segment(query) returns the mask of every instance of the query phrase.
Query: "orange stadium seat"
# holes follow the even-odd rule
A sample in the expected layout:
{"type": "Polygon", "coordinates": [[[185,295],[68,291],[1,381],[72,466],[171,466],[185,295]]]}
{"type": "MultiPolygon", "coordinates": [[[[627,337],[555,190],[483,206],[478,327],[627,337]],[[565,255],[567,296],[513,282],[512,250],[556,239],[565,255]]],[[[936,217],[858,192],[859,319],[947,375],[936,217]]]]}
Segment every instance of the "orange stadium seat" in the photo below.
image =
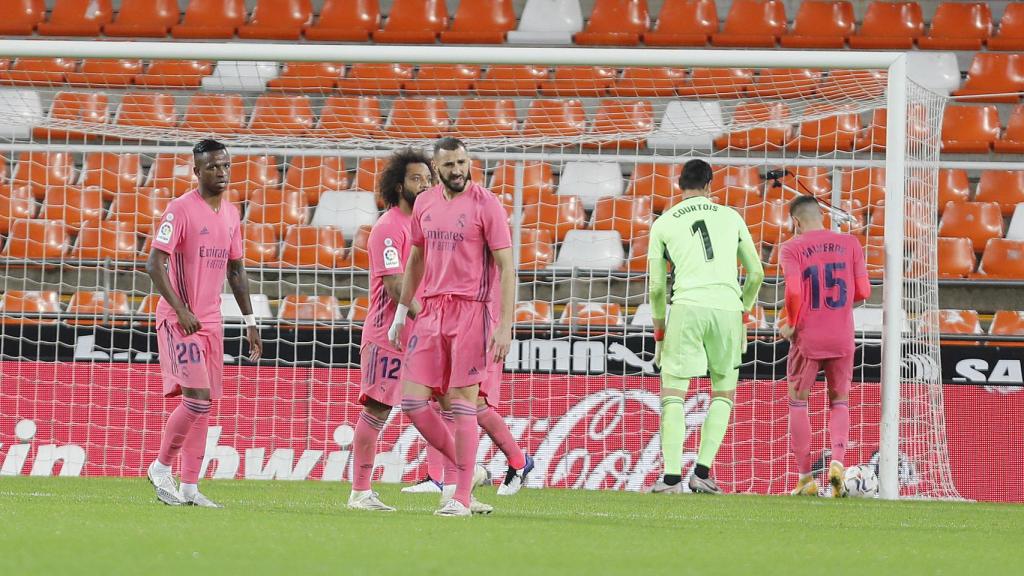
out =
{"type": "Polygon", "coordinates": [[[347,257],[345,241],[343,234],[340,230],[330,227],[318,227],[302,225],[292,225],[287,228],[284,236],[281,255],[281,262],[283,266],[300,267],[311,267],[332,269],[349,267],[351,263],[347,257]]]}
{"type": "Polygon", "coordinates": [[[489,67],[483,77],[475,82],[476,93],[482,96],[535,96],[539,91],[541,82],[547,79],[549,71],[546,67],[527,65],[495,65],[489,67]]]}
{"type": "Polygon", "coordinates": [[[687,72],[681,68],[653,67],[626,67],[621,77],[617,78],[611,90],[612,95],[620,97],[670,97],[676,95],[676,88],[684,84],[687,72]]]}
{"type": "Polygon", "coordinates": [[[159,220],[166,210],[172,197],[169,190],[162,188],[147,188],[138,188],[136,192],[119,193],[111,203],[109,220],[128,224],[132,229],[142,234],[147,235],[151,233],[155,222],[159,220]]]}
{"type": "Polygon", "coordinates": [[[0,72],[0,79],[4,85],[25,85],[58,86],[63,85],[66,79],[66,74],[74,71],[76,64],[76,60],[67,58],[17,58],[9,68],[0,72]]]}
{"type": "MultiPolygon", "coordinates": [[[[789,139],[793,128],[788,124],[762,128],[754,128],[734,132],[715,138],[715,145],[719,150],[728,148],[752,150],[780,150],[789,139]]],[[[789,118],[789,109],[783,102],[745,102],[738,105],[733,112],[733,126],[740,129],[745,125],[768,123],[780,124],[789,118]]]]}
{"type": "Polygon", "coordinates": [[[69,245],[68,230],[64,222],[58,220],[36,219],[32,220],[24,219],[16,219],[11,222],[7,243],[3,252],[4,257],[16,259],[30,259],[34,260],[49,259],[59,259],[67,252],[69,245]]]}
{"type": "Polygon", "coordinates": [[[966,278],[975,271],[977,261],[971,240],[966,238],[939,237],[937,241],[937,250],[938,272],[940,278],[966,278]]]}
{"type": "Polygon", "coordinates": [[[31,35],[46,14],[46,6],[44,0],[11,0],[0,5],[0,35],[7,36],[24,36],[31,35]]]}
{"type": "Polygon", "coordinates": [[[256,156],[236,156],[231,159],[231,167],[230,180],[227,190],[228,197],[234,202],[249,200],[257,191],[268,188],[274,188],[280,186],[280,173],[277,167],[278,161],[274,156],[258,155],[256,156]]]}
{"type": "MultiPolygon", "coordinates": [[[[1017,336],[1024,335],[1024,311],[1017,311],[1001,310],[996,312],[990,325],[989,330],[989,335],[1012,336],[1017,336]]],[[[1001,343],[998,345],[1006,345],[1006,343],[1001,343]]]]}
{"type": "Polygon", "coordinates": [[[531,300],[533,301],[518,302],[516,306],[514,322],[517,324],[549,324],[553,322],[552,312],[550,303],[538,300],[531,300]]]}
{"type": "Polygon", "coordinates": [[[97,87],[125,87],[133,83],[136,76],[142,72],[143,66],[142,61],[137,59],[122,59],[118,60],[102,59],[87,59],[82,62],[77,71],[66,73],[66,80],[70,85],[97,87]]]}
{"type": "Polygon", "coordinates": [[[286,173],[284,188],[288,190],[298,190],[304,193],[307,205],[316,205],[323,192],[334,190],[345,190],[348,186],[348,178],[344,158],[337,156],[320,157],[316,156],[295,156],[291,161],[286,173]]]}
{"type": "Polygon", "coordinates": [[[948,202],[967,202],[970,198],[970,186],[967,171],[963,169],[944,169],[940,168],[938,174],[938,207],[940,216],[948,202]]]}
{"type": "MultiPolygon", "coordinates": [[[[50,120],[92,124],[105,124],[109,121],[108,100],[107,94],[100,92],[59,92],[53,99],[49,115],[50,120]]],[[[96,139],[83,132],[58,128],[48,128],[38,127],[33,129],[33,137],[40,140],[56,141],[65,140],[79,140],[96,139]]]]}
{"type": "Polygon", "coordinates": [[[885,168],[860,168],[858,169],[846,169],[842,171],[840,188],[842,198],[860,205],[866,209],[885,201],[885,168]]]}
{"type": "Polygon", "coordinates": [[[0,185],[0,234],[8,234],[12,220],[32,218],[36,211],[35,201],[32,197],[31,190],[25,185],[0,185]]]}
{"type": "Polygon", "coordinates": [[[587,326],[621,326],[624,322],[620,305],[616,303],[586,302],[575,302],[566,306],[559,320],[560,324],[587,326]]]}
{"type": "Polygon", "coordinates": [[[115,122],[118,126],[127,127],[144,127],[169,129],[175,127],[178,123],[174,97],[170,94],[160,93],[130,93],[124,95],[118,108],[115,122]]]}
{"type": "Polygon", "coordinates": [[[849,38],[850,47],[856,49],[909,49],[913,47],[915,40],[924,34],[924,20],[920,5],[916,2],[901,2],[873,1],[868,7],[858,33],[849,38]]]}
{"type": "MultiPolygon", "coordinates": [[[[551,164],[538,161],[526,161],[523,165],[522,200],[523,207],[538,203],[542,196],[552,196],[555,191],[555,183],[551,164]]],[[[516,162],[506,161],[499,161],[493,172],[490,182],[490,190],[498,195],[514,193],[516,162]]]]}
{"type": "Polygon", "coordinates": [[[994,151],[1000,153],[1008,153],[1017,154],[1024,153],[1024,105],[1017,105],[1012,111],[1005,131],[1001,139],[995,142],[994,147],[994,151]]]}
{"type": "Polygon", "coordinates": [[[1003,237],[1004,231],[1003,222],[999,205],[993,202],[963,202],[961,203],[949,203],[945,208],[939,226],[938,235],[942,237],[966,237],[971,239],[975,252],[982,252],[988,239],[1003,237]]]}
{"type": "Polygon", "coordinates": [[[331,322],[342,320],[341,312],[337,301],[333,296],[323,295],[288,294],[281,302],[278,313],[278,319],[285,321],[310,322],[331,322]]]}
{"type": "Polygon", "coordinates": [[[651,164],[646,163],[635,165],[627,191],[628,195],[651,198],[654,211],[660,214],[680,200],[683,191],[679,188],[678,181],[681,171],[681,166],[677,164],[651,164]]]}
{"type": "Polygon", "coordinates": [[[755,243],[778,244],[789,238],[792,232],[785,202],[779,201],[766,201],[759,204],[747,207],[743,211],[744,217],[755,243]]]}
{"type": "Polygon", "coordinates": [[[637,45],[642,34],[647,31],[650,19],[648,11],[647,0],[596,0],[585,29],[575,34],[573,38],[575,45],[600,45],[633,46],[637,45]]]}
{"type": "Polygon", "coordinates": [[[345,66],[339,63],[327,62],[292,62],[284,65],[279,76],[267,82],[267,88],[276,90],[300,92],[310,92],[320,94],[331,91],[345,74],[345,66]]]}
{"type": "Polygon", "coordinates": [[[786,31],[786,19],[784,2],[777,0],[733,0],[721,33],[711,35],[712,44],[716,46],[735,47],[761,47],[770,48],[775,46],[779,39],[786,31]]]}
{"type": "Polygon", "coordinates": [[[654,114],[652,105],[649,101],[626,100],[602,100],[599,105],[595,115],[590,135],[607,135],[610,139],[602,142],[584,144],[588,146],[596,146],[614,148],[635,148],[641,146],[642,142],[640,138],[650,133],[654,126],[654,114]]]}
{"type": "Polygon", "coordinates": [[[38,24],[37,30],[40,35],[49,36],[99,36],[102,27],[111,21],[113,14],[112,4],[111,0],[56,0],[47,20],[38,24]]]}
{"type": "Polygon", "coordinates": [[[269,224],[275,227],[278,233],[283,232],[289,225],[301,225],[307,223],[309,216],[305,195],[299,190],[272,188],[263,188],[254,191],[250,199],[246,220],[247,223],[262,224],[269,224]]]}
{"type": "MultiPolygon", "coordinates": [[[[885,204],[879,204],[870,209],[871,222],[865,229],[859,221],[855,226],[857,233],[867,237],[861,240],[866,240],[870,243],[883,240],[885,224],[885,204]]],[[[905,213],[904,222],[904,228],[906,237],[919,237],[926,233],[923,223],[915,219],[907,217],[905,213]]],[[[844,202],[840,207],[851,212],[854,217],[861,221],[868,210],[863,208],[858,204],[853,204],[854,208],[850,209],[850,204],[844,202]]],[[[826,228],[831,223],[826,213],[826,228]]]]}
{"type": "Polygon", "coordinates": [[[684,46],[703,47],[718,30],[717,8],[714,0],[666,0],[662,5],[657,21],[649,32],[643,34],[643,42],[650,46],[684,46]]]}
{"type": "Polygon", "coordinates": [[[104,321],[103,317],[114,316],[126,316],[132,313],[127,294],[121,291],[76,291],[70,299],[67,310],[68,324],[75,325],[87,325],[104,324],[120,326],[128,323],[124,321],[104,321]],[[78,319],[79,316],[96,317],[95,319],[78,319]]]}
{"type": "Polygon", "coordinates": [[[626,262],[623,267],[623,271],[632,272],[645,272],[647,269],[647,259],[649,244],[649,235],[641,235],[633,238],[630,243],[629,254],[626,262]]]}
{"type": "Polygon", "coordinates": [[[1020,99],[1018,92],[1024,91],[1024,55],[1018,54],[988,53],[983,52],[975,54],[966,78],[960,88],[953,93],[957,96],[981,96],[969,98],[968,102],[986,102],[1017,103],[1020,99]]]}
{"type": "Polygon", "coordinates": [[[332,96],[327,98],[321,111],[316,133],[325,138],[378,138],[383,136],[380,103],[376,97],[356,96],[332,96]]]}
{"type": "Polygon", "coordinates": [[[881,239],[870,238],[864,247],[865,255],[865,262],[869,278],[876,279],[880,279],[884,277],[885,256],[884,250],[884,246],[881,239]]]}
{"type": "Polygon", "coordinates": [[[97,223],[102,219],[103,211],[103,191],[97,187],[67,186],[55,186],[47,189],[40,217],[53,220],[63,220],[67,226],[73,230],[78,230],[84,225],[97,223]]]}
{"type": "Polygon", "coordinates": [[[78,260],[110,260],[126,262],[138,260],[139,256],[136,233],[129,224],[116,221],[110,221],[91,224],[82,228],[78,235],[77,241],[71,253],[71,258],[78,260]]]}
{"type": "Polygon", "coordinates": [[[512,0],[463,0],[459,3],[450,28],[441,32],[440,38],[443,44],[499,44],[504,42],[507,32],[515,28],[516,24],[516,16],[512,0]]]}
{"type": "Polygon", "coordinates": [[[1018,203],[1024,202],[1024,171],[1008,170],[985,170],[981,172],[974,200],[978,202],[994,202],[1000,205],[1003,217],[1008,218],[1012,216],[1018,203]]]}
{"type": "Polygon", "coordinates": [[[243,98],[240,94],[195,94],[190,97],[182,124],[182,128],[206,134],[215,134],[234,135],[244,131],[246,120],[246,111],[243,98]]]}
{"type": "Polygon", "coordinates": [[[592,217],[592,230],[616,230],[624,241],[631,241],[635,236],[648,235],[653,222],[652,203],[650,197],[636,196],[623,196],[621,197],[607,197],[598,199],[592,217]]]}
{"type": "Polygon", "coordinates": [[[339,80],[338,85],[339,90],[344,94],[387,95],[399,95],[403,84],[413,77],[413,66],[401,64],[365,63],[361,62],[353,64],[347,76],[339,80]]]}
{"type": "Polygon", "coordinates": [[[1019,51],[1024,50],[1024,3],[1018,2],[1011,2],[1005,5],[997,34],[988,39],[987,46],[989,50],[1004,50],[1019,51]]]}
{"type": "Polygon", "coordinates": [[[518,135],[517,118],[514,99],[464,99],[454,126],[454,132],[461,138],[497,138],[514,137],[518,135]]]}
{"type": "Polygon", "coordinates": [[[763,306],[759,305],[755,305],[753,309],[749,312],[744,312],[743,317],[744,326],[749,330],[767,330],[769,327],[767,320],[766,313],[763,306]]]}
{"type": "Polygon", "coordinates": [[[368,242],[370,233],[372,229],[372,225],[361,225],[358,229],[353,240],[351,254],[352,266],[358,269],[369,270],[370,266],[370,260],[368,250],[368,242]]]}
{"type": "Polygon", "coordinates": [[[110,200],[118,193],[134,193],[141,182],[142,172],[140,157],[138,153],[128,153],[92,152],[85,155],[83,167],[81,185],[88,187],[97,187],[103,192],[104,198],[110,200]]]}
{"type": "Polygon", "coordinates": [[[305,95],[287,95],[265,94],[258,97],[254,105],[250,121],[249,133],[259,135],[292,136],[301,136],[307,134],[314,126],[314,114],[309,98],[305,95]]]}
{"type": "Polygon", "coordinates": [[[252,39],[298,40],[304,27],[312,22],[313,14],[312,0],[259,0],[251,15],[249,22],[239,27],[237,31],[239,38],[252,39]]]}
{"type": "Polygon", "coordinates": [[[3,317],[3,323],[27,325],[46,324],[57,324],[57,319],[43,319],[31,318],[32,316],[44,314],[59,314],[61,311],[59,295],[56,291],[31,291],[9,290],[0,297],[0,317],[3,317]]]}
{"type": "Polygon", "coordinates": [[[307,24],[303,29],[306,40],[321,41],[346,42],[364,42],[368,40],[372,32],[377,29],[380,19],[379,0],[326,0],[321,7],[316,24],[307,24]]]}
{"type": "Polygon", "coordinates": [[[614,85],[616,74],[615,69],[610,67],[588,66],[559,66],[554,68],[554,75],[552,79],[541,81],[541,93],[550,96],[579,97],[596,97],[608,94],[614,85]]]}
{"type": "Polygon", "coordinates": [[[525,228],[520,230],[520,254],[518,266],[519,270],[540,270],[545,269],[553,263],[555,255],[552,231],[532,228],[525,228]]]}
{"type": "Polygon", "coordinates": [[[986,244],[979,268],[978,275],[990,278],[1024,280],[1024,241],[1018,240],[1010,240],[1002,238],[991,238],[986,244]]]}
{"type": "Polygon", "coordinates": [[[586,228],[586,218],[581,199],[576,196],[554,195],[544,195],[535,203],[524,205],[522,220],[522,228],[535,228],[548,231],[553,234],[556,242],[561,242],[570,230],[586,228]]]}
{"type": "Polygon", "coordinates": [[[385,132],[388,137],[397,138],[437,138],[447,133],[450,128],[450,118],[446,99],[437,98],[421,99],[401,98],[393,101],[391,112],[385,124],[385,132]]]}
{"type": "Polygon", "coordinates": [[[157,154],[152,163],[145,185],[149,187],[167,189],[175,198],[197,187],[198,180],[193,171],[193,161],[192,154],[157,154]]]}
{"type": "Polygon", "coordinates": [[[244,262],[246,266],[261,266],[278,263],[278,238],[276,226],[268,224],[244,223],[242,227],[244,262]]]}
{"type": "MultiPolygon", "coordinates": [[[[826,199],[830,197],[832,188],[831,177],[831,169],[823,167],[802,166],[784,168],[786,174],[781,181],[784,185],[794,189],[802,194],[815,196],[820,199],[826,199]]],[[[770,186],[765,195],[770,195],[772,190],[770,186]]],[[[792,199],[791,195],[786,199],[792,199]]]]}
{"type": "MultiPolygon", "coordinates": [[[[718,203],[742,209],[747,206],[761,203],[761,179],[756,167],[752,166],[726,166],[717,168],[713,172],[713,178],[711,184],[711,197],[718,203]]],[[[680,174],[677,169],[676,174],[680,174]]]]}
{"type": "Polygon", "coordinates": [[[377,180],[386,165],[386,160],[382,158],[361,158],[358,162],[355,177],[352,182],[351,190],[376,191],[377,187],[377,180]]]}
{"type": "Polygon", "coordinates": [[[245,23],[246,11],[245,0],[190,0],[185,12],[182,23],[172,27],[171,34],[178,39],[226,39],[234,37],[236,30],[245,23]]]}
{"type": "MultiPolygon", "coordinates": [[[[887,111],[883,109],[875,109],[872,114],[871,123],[857,134],[854,145],[856,150],[885,151],[887,132],[887,111]]],[[[926,112],[921,106],[913,105],[907,119],[907,137],[917,140],[926,140],[930,135],[931,131],[928,125],[926,112]]]]}
{"type": "Polygon", "coordinates": [[[696,97],[705,96],[723,98],[738,98],[753,87],[753,71],[749,69],[737,68],[693,68],[688,81],[677,89],[678,94],[683,97],[696,97]]]}
{"type": "Polygon", "coordinates": [[[12,177],[12,184],[27,186],[31,191],[34,198],[40,201],[45,195],[48,187],[55,186],[64,186],[72,184],[74,180],[74,158],[67,152],[23,152],[18,155],[18,162],[12,177]]]}
{"type": "Polygon", "coordinates": [[[447,7],[444,0],[392,0],[390,11],[382,29],[373,32],[373,41],[379,43],[428,44],[434,43],[441,32],[447,27],[448,19],[447,7]]]}
{"type": "Polygon", "coordinates": [[[536,99],[531,101],[523,127],[522,136],[529,138],[550,138],[569,139],[582,135],[586,127],[586,118],[582,102],[578,100],[558,100],[536,99]]]}
{"type": "Polygon", "coordinates": [[[426,95],[464,95],[471,92],[475,81],[480,78],[481,72],[480,66],[472,65],[422,64],[415,78],[404,83],[405,92],[409,94],[426,95]]]}
{"type": "Polygon", "coordinates": [[[975,51],[980,50],[992,33],[993,26],[991,13],[987,2],[942,2],[931,19],[929,34],[918,39],[918,46],[923,49],[948,50],[964,50],[975,51]]]}
{"type": "Polygon", "coordinates": [[[786,146],[788,150],[806,152],[817,152],[821,153],[839,151],[853,151],[855,135],[861,130],[860,116],[858,112],[844,110],[831,106],[816,106],[812,105],[805,111],[805,115],[839,112],[818,120],[811,120],[801,123],[798,133],[786,146]]]}
{"type": "Polygon", "coordinates": [[[367,318],[369,306],[369,298],[365,296],[359,296],[352,301],[347,318],[351,322],[364,322],[367,318]]]}
{"type": "Polygon", "coordinates": [[[119,11],[114,21],[103,26],[103,33],[108,36],[121,37],[165,37],[173,26],[178,24],[180,17],[178,0],[122,0],[119,11]]]}
{"type": "Polygon", "coordinates": [[[886,92],[887,76],[885,72],[880,70],[832,70],[822,80],[818,88],[819,95],[829,100],[837,100],[843,102],[848,102],[852,99],[861,98],[867,99],[880,97],[886,92]]]}
{"type": "Polygon", "coordinates": [[[214,66],[209,62],[193,60],[180,61],[172,60],[157,60],[151,62],[145,73],[138,75],[135,79],[135,84],[142,86],[154,86],[176,88],[192,88],[199,87],[203,77],[211,74],[214,66]]]}
{"type": "Polygon", "coordinates": [[[788,48],[823,48],[840,49],[845,47],[846,41],[854,32],[855,24],[853,5],[848,1],[807,1],[801,3],[794,21],[792,30],[781,38],[781,46],[788,48]]]}
{"type": "MultiPolygon", "coordinates": [[[[953,310],[946,309],[930,311],[936,318],[940,334],[982,334],[982,332],[979,315],[975,310],[953,310]]],[[[943,340],[942,345],[976,345],[978,342],[968,341],[953,341],[943,340]]]]}
{"type": "Polygon", "coordinates": [[[765,69],[760,71],[753,84],[746,92],[750,96],[761,98],[804,98],[815,94],[824,74],[819,70],[803,69],[765,69]]]}
{"type": "Polygon", "coordinates": [[[952,105],[945,108],[942,125],[942,151],[950,153],[988,153],[999,136],[1000,127],[998,111],[995,105],[975,106],[966,105],[962,106],[952,105]]]}
{"type": "Polygon", "coordinates": [[[150,294],[145,296],[139,306],[137,314],[148,316],[152,316],[156,314],[156,309],[160,299],[160,294],[150,294]]]}

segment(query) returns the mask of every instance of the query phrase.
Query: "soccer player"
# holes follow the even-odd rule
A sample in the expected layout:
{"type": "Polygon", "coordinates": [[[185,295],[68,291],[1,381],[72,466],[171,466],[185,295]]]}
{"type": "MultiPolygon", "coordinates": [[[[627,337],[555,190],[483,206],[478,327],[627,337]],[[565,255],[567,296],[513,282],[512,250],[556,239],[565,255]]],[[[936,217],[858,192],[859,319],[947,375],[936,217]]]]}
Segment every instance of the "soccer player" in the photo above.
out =
{"type": "Polygon", "coordinates": [[[831,462],[828,475],[834,498],[845,495],[843,462],[849,433],[848,395],[852,380],[854,345],[852,304],[870,297],[871,290],[861,245],[854,236],[824,229],[821,206],[813,196],[801,196],[791,201],[789,208],[796,236],[782,245],[780,259],[785,281],[785,309],[788,317],[780,325],[780,334],[790,342],[787,372],[789,395],[789,425],[792,449],[800,476],[792,495],[818,495],[818,484],[811,474],[810,429],[807,400],[819,370],[824,370],[830,399],[829,432],[831,443],[831,462]]]}
{"type": "Polygon", "coordinates": [[[713,175],[711,165],[701,160],[691,160],[684,165],[679,181],[683,193],[681,201],[658,218],[652,227],[649,243],[649,287],[656,342],[655,362],[661,366],[661,439],[665,475],[651,490],[656,493],[682,493],[681,456],[684,434],[684,401],[691,379],[711,372],[712,398],[701,432],[697,463],[688,484],[691,491],[721,495],[721,490],[710,476],[710,470],[728,426],[747,336],[742,315],[754,305],[764,274],[756,249],[743,218],[733,209],[713,203],[707,197],[713,175]],[[666,257],[675,268],[671,310],[666,328],[666,257]],[[746,280],[741,288],[737,278],[737,257],[746,272],[746,280]]]}
{"type": "Polygon", "coordinates": [[[198,188],[170,202],[157,227],[147,265],[147,271],[161,297],[156,312],[159,357],[165,397],[182,396],[182,401],[167,418],[157,459],[148,467],[147,476],[156,489],[157,499],[169,505],[191,505],[214,508],[222,507],[198,491],[198,479],[205,453],[209,416],[213,401],[222,398],[223,346],[223,327],[220,309],[220,293],[226,278],[242,313],[250,349],[249,359],[254,362],[261,356],[262,344],[251,306],[247,277],[244,267],[239,213],[237,207],[224,197],[230,174],[230,157],[224,145],[214,140],[202,140],[193,147],[195,173],[198,178],[198,188]],[[179,492],[172,475],[172,463],[181,452],[181,484],[179,492]]]}
{"type": "Polygon", "coordinates": [[[413,245],[403,280],[402,296],[388,335],[392,345],[401,350],[400,336],[413,298],[422,285],[422,309],[409,337],[404,366],[402,408],[424,438],[457,465],[455,493],[434,513],[441,516],[467,516],[473,512],[488,513],[492,509],[472,498],[475,458],[478,445],[477,408],[480,386],[492,364],[503,360],[510,346],[516,279],[511,249],[511,237],[503,207],[493,193],[470,180],[470,160],[464,143],[454,138],[443,138],[435,142],[433,164],[441,183],[420,195],[414,208],[411,235],[413,245]],[[447,395],[454,417],[454,439],[438,414],[427,406],[434,391],[447,395]],[[488,309],[494,282],[501,282],[501,319],[495,327],[488,309]]]}
{"type": "MultiPolygon", "coordinates": [[[[402,389],[400,377],[403,355],[388,343],[387,331],[392,322],[401,293],[404,268],[411,248],[410,233],[412,212],[417,196],[432,185],[433,175],[428,157],[419,151],[410,148],[394,152],[378,180],[378,192],[388,210],[373,226],[368,241],[370,261],[370,303],[363,329],[360,352],[362,380],[359,401],[364,406],[356,426],[353,444],[353,482],[347,508],[377,511],[395,511],[393,507],[384,504],[370,488],[379,434],[387,421],[393,407],[401,402],[402,389]]],[[[408,313],[414,319],[420,303],[413,299],[408,313]]],[[[403,343],[407,340],[411,323],[400,337],[403,343]]]]}

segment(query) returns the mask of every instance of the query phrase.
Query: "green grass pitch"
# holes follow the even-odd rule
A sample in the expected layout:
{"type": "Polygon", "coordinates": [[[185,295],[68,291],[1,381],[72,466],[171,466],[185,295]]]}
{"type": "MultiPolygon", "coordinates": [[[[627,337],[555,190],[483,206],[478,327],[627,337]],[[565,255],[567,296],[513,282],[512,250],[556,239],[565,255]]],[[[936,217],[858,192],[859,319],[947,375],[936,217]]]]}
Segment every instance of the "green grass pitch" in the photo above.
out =
{"type": "Polygon", "coordinates": [[[159,505],[146,479],[2,478],[0,482],[0,575],[120,574],[143,575],[240,574],[244,575],[357,574],[475,575],[596,574],[901,574],[1021,574],[1024,557],[1024,506],[939,502],[805,499],[735,495],[721,497],[556,490],[525,490],[513,497],[496,497],[492,488],[478,490],[479,499],[495,505],[496,513],[490,517],[438,518],[430,515],[437,505],[437,495],[402,495],[397,485],[379,485],[382,499],[401,510],[390,514],[345,511],[348,485],[307,482],[206,481],[203,492],[227,506],[221,511],[159,505]]]}

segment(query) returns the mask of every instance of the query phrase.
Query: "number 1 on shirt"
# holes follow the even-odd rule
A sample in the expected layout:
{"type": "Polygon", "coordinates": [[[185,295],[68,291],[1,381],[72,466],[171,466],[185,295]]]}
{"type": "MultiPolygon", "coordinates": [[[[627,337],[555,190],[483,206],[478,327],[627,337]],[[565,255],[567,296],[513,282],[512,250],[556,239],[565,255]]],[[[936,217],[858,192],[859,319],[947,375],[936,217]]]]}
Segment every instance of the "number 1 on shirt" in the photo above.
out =
{"type": "Polygon", "coordinates": [[[705,260],[710,261],[714,259],[714,254],[709,233],[704,220],[698,220],[692,225],[691,230],[694,235],[699,234],[702,240],[704,251],[705,260]]]}

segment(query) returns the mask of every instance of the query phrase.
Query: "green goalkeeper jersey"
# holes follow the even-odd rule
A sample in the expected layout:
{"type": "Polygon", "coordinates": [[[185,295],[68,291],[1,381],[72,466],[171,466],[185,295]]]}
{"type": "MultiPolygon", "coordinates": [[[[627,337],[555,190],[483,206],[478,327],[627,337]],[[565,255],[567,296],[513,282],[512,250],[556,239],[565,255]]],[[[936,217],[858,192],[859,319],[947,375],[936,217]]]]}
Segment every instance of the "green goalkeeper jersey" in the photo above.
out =
{"type": "Polygon", "coordinates": [[[666,260],[672,262],[674,275],[672,304],[682,303],[716,309],[733,311],[748,310],[752,307],[764,276],[763,269],[754,244],[743,218],[732,208],[716,204],[705,197],[691,197],[680,202],[660,216],[655,222],[651,231],[648,251],[650,299],[655,319],[663,319],[665,314],[666,260]],[[737,257],[747,273],[742,291],[738,280],[737,257]]]}

